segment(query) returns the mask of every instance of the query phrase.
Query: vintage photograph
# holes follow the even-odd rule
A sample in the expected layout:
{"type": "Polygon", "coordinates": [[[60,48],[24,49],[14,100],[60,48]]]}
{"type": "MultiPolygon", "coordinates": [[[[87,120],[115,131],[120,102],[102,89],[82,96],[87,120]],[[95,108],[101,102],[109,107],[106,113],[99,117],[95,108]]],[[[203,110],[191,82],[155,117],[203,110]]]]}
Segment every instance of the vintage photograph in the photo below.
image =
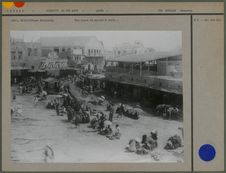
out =
{"type": "Polygon", "coordinates": [[[11,80],[11,161],[17,163],[141,163],[184,162],[184,146],[183,109],[182,31],[177,31],[45,31],[10,31],[10,40],[11,80]]]}

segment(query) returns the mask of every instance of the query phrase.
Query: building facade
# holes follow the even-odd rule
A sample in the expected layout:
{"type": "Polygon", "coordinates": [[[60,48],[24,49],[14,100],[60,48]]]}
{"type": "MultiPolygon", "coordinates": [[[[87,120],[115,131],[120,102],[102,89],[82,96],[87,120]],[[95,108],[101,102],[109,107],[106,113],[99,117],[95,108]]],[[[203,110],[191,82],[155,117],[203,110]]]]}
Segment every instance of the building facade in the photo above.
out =
{"type": "Polygon", "coordinates": [[[40,41],[41,47],[41,53],[44,57],[48,56],[50,52],[55,52],[59,58],[66,59],[68,59],[69,65],[70,66],[74,66],[78,65],[87,66],[85,65],[90,64],[97,70],[102,70],[104,65],[104,48],[103,43],[96,38],[97,37],[89,36],[80,36],[78,37],[46,37],[40,38],[39,43],[40,41]]]}
{"type": "Polygon", "coordinates": [[[89,36],[79,37],[42,37],[38,40],[34,42],[26,42],[22,39],[12,39],[11,37],[10,44],[11,48],[10,50],[11,62],[11,66],[12,76],[24,76],[28,75],[27,71],[34,73],[39,72],[48,72],[55,75],[59,75],[61,73],[60,70],[75,70],[81,69],[90,71],[94,71],[98,72],[102,71],[105,62],[104,59],[104,47],[102,42],[95,37],[89,36]]]}
{"type": "Polygon", "coordinates": [[[41,57],[41,47],[40,43],[34,42],[26,42],[22,39],[11,39],[10,42],[10,49],[11,63],[11,67],[17,68],[16,67],[20,68],[24,68],[31,69],[35,61],[39,61],[41,57]]]}
{"type": "Polygon", "coordinates": [[[113,48],[114,57],[118,57],[128,55],[134,54],[138,54],[151,53],[149,52],[154,51],[154,49],[150,48],[145,48],[143,44],[144,43],[138,42],[140,41],[135,41],[135,42],[131,44],[132,43],[125,43],[118,45],[113,48]]]}
{"type": "Polygon", "coordinates": [[[140,102],[147,105],[152,104],[155,106],[158,104],[167,103],[177,105],[181,105],[182,101],[183,90],[182,77],[182,57],[180,53],[174,52],[155,52],[150,53],[146,54],[129,55],[118,57],[113,60],[112,59],[107,62],[106,71],[106,91],[111,94],[116,92],[119,97],[130,98],[140,102]]]}

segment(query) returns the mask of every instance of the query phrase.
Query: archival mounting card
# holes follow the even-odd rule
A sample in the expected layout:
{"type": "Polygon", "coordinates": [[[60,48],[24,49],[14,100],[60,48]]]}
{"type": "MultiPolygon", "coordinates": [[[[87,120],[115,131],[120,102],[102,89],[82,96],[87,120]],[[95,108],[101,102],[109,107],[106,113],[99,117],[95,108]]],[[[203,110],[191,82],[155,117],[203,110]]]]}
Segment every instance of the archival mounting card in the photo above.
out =
{"type": "Polygon", "coordinates": [[[2,81],[2,135],[2,166],[4,171],[224,171],[224,165],[224,2],[218,2],[107,2],[26,2],[21,4],[2,2],[2,81]]]}

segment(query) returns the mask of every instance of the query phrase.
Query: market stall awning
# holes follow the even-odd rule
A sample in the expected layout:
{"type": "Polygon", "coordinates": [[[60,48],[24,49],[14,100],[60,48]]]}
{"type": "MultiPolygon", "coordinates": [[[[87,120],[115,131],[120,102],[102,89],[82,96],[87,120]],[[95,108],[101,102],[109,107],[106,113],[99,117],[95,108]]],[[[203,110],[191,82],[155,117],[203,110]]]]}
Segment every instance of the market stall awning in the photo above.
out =
{"type": "Polygon", "coordinates": [[[29,68],[17,66],[13,66],[12,65],[11,70],[29,70],[29,68]]]}
{"type": "Polygon", "coordinates": [[[45,72],[47,71],[43,70],[37,69],[39,70],[30,70],[28,71],[34,73],[37,72],[45,72]]]}
{"type": "Polygon", "coordinates": [[[88,78],[91,79],[101,79],[105,78],[105,75],[103,74],[91,74],[93,75],[88,75],[88,78]]]}
{"type": "Polygon", "coordinates": [[[45,82],[54,82],[58,81],[54,78],[50,77],[43,80],[45,82]]]}

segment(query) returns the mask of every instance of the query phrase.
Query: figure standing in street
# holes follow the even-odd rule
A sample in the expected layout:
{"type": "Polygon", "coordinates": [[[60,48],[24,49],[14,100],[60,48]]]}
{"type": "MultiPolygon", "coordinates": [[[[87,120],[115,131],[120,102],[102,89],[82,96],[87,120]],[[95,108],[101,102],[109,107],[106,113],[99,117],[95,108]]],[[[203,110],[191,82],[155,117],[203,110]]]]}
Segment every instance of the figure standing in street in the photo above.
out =
{"type": "Polygon", "coordinates": [[[114,94],[114,98],[118,97],[117,96],[117,91],[115,89],[114,94]]]}
{"type": "Polygon", "coordinates": [[[56,113],[58,117],[59,115],[59,104],[60,103],[56,102],[56,107],[55,105],[56,109],[56,113]]]}
{"type": "Polygon", "coordinates": [[[38,101],[38,96],[35,96],[34,99],[34,107],[36,107],[38,103],[39,99],[38,101]]]}
{"type": "Polygon", "coordinates": [[[113,105],[111,104],[110,108],[109,117],[109,121],[113,122],[111,121],[113,121],[113,117],[114,113],[113,105]]]}

